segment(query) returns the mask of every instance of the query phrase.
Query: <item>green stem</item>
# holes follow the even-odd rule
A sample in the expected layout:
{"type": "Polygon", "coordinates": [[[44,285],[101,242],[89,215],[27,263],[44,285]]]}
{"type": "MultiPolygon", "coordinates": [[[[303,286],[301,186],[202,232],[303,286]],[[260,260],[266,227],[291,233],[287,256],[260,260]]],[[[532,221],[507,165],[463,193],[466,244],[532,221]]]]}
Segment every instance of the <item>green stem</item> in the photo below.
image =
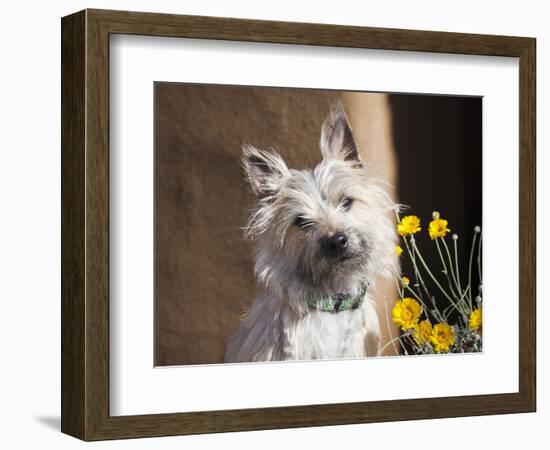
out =
{"type": "Polygon", "coordinates": [[[441,249],[438,240],[440,238],[435,238],[435,242],[443,267],[444,272],[448,281],[449,287],[453,296],[458,298],[459,297],[456,293],[452,285],[451,277],[450,277],[445,260],[441,251],[441,249]]]}
{"type": "Polygon", "coordinates": [[[467,291],[465,291],[462,296],[457,302],[456,304],[452,304],[447,307],[444,311],[443,316],[444,314],[445,321],[447,321],[448,316],[453,309],[455,309],[466,319],[468,315],[468,310],[463,310],[465,309],[460,308],[460,304],[467,298],[467,291]]]}
{"type": "Polygon", "coordinates": [[[480,237],[478,245],[477,263],[479,280],[480,285],[483,285],[482,279],[481,262],[482,239],[482,236],[480,233],[480,237]]]}
{"type": "Polygon", "coordinates": [[[477,236],[477,232],[475,232],[474,235],[471,248],[469,260],[468,277],[469,286],[468,286],[470,310],[474,309],[473,308],[472,282],[472,267],[473,257],[477,236]]]}
{"type": "Polygon", "coordinates": [[[454,283],[455,283],[456,289],[458,293],[457,297],[459,297],[462,295],[462,291],[460,285],[457,280],[457,278],[454,272],[452,259],[450,251],[445,240],[442,237],[442,241],[448,258],[449,265],[454,283]]]}
{"type": "Polygon", "coordinates": [[[452,303],[454,303],[454,301],[448,294],[438,281],[434,275],[433,275],[428,266],[424,260],[420,252],[414,242],[414,240],[411,241],[413,249],[415,253],[419,258],[424,268],[431,278],[434,283],[440,290],[445,297],[452,303]]]}
{"type": "MultiPolygon", "coordinates": [[[[386,324],[388,332],[389,337],[390,336],[392,335],[392,331],[389,316],[390,318],[390,313],[388,309],[388,302],[386,301],[383,303],[385,304],[386,316],[386,324]]],[[[385,350],[387,346],[384,346],[383,349],[378,351],[378,354],[381,355],[384,350],[385,350]]],[[[394,349],[397,355],[401,354],[400,353],[394,344],[394,349]]],[[[395,338],[388,342],[393,344],[395,338]]],[[[403,297],[403,293],[401,291],[401,297],[403,297]]],[[[396,337],[399,338],[399,336],[396,337]]]]}
{"type": "Polygon", "coordinates": [[[393,346],[396,351],[398,355],[399,353],[395,345],[395,343],[396,341],[401,339],[401,336],[396,336],[386,343],[378,352],[379,355],[383,355],[382,354],[390,345],[394,345],[393,346]]]}
{"type": "Polygon", "coordinates": [[[412,293],[412,294],[418,302],[419,302],[426,312],[430,312],[437,320],[441,321],[443,320],[443,316],[440,311],[436,308],[432,309],[428,308],[427,306],[421,298],[417,296],[416,292],[409,287],[406,288],[412,293]]]}
{"type": "Polygon", "coordinates": [[[407,334],[403,335],[403,338],[408,341],[413,349],[415,349],[415,353],[418,354],[420,354],[421,350],[421,348],[417,343],[412,335],[412,332],[409,331],[407,334]]]}
{"type": "MultiPolygon", "coordinates": [[[[403,240],[408,253],[412,263],[415,274],[415,278],[417,283],[418,284],[423,288],[428,298],[432,298],[420,274],[420,272],[416,263],[416,259],[413,251],[412,253],[405,237],[403,237],[403,240]]],[[[422,296],[420,290],[421,289],[418,289],[418,293],[421,298],[422,296]]]]}
{"type": "MultiPolygon", "coordinates": [[[[456,239],[453,239],[454,249],[455,262],[456,272],[456,277],[458,286],[461,286],[460,277],[460,273],[458,261],[458,236],[456,236],[456,239]]],[[[462,296],[462,293],[460,289],[459,290],[459,291],[462,296]]]]}
{"type": "Polygon", "coordinates": [[[404,296],[404,286],[401,280],[402,279],[396,278],[395,280],[396,282],[398,291],[400,298],[403,298],[404,296]]]}

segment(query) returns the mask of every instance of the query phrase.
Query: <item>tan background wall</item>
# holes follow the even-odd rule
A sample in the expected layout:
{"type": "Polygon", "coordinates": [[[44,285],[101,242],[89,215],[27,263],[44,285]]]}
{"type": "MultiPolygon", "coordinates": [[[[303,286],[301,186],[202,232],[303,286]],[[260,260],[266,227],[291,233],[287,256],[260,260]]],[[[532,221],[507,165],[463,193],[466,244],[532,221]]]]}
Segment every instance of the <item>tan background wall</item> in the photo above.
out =
{"type": "Polygon", "coordinates": [[[254,199],[245,182],[240,163],[240,144],[247,142],[264,149],[276,148],[291,167],[302,168],[314,165],[320,158],[318,147],[320,127],[331,105],[337,98],[338,93],[325,91],[157,84],[155,90],[155,246],[155,311],[156,365],[191,364],[223,362],[224,340],[237,328],[239,319],[252,299],[255,291],[252,269],[252,248],[249,242],[243,241],[241,230],[254,199]]]}

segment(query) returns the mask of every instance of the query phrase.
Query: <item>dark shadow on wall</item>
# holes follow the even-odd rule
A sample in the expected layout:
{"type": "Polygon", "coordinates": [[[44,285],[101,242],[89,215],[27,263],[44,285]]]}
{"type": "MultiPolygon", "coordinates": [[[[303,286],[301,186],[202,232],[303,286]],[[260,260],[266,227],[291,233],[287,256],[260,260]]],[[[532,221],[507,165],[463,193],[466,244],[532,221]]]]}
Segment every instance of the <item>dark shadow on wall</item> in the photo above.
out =
{"type": "MultiPolygon", "coordinates": [[[[423,229],[416,237],[418,245],[430,267],[441,268],[440,258],[426,231],[433,211],[438,211],[442,218],[448,219],[451,231],[459,236],[457,240],[462,281],[466,280],[466,266],[475,226],[482,225],[482,99],[477,97],[450,97],[430,95],[390,95],[392,109],[394,142],[399,164],[399,202],[410,207],[401,214],[413,214],[421,217],[423,229]]],[[[410,276],[413,268],[405,263],[403,271],[410,276]]],[[[431,292],[437,292],[436,287],[431,283],[431,292]]],[[[479,285],[475,276],[473,286],[479,285]]]]}

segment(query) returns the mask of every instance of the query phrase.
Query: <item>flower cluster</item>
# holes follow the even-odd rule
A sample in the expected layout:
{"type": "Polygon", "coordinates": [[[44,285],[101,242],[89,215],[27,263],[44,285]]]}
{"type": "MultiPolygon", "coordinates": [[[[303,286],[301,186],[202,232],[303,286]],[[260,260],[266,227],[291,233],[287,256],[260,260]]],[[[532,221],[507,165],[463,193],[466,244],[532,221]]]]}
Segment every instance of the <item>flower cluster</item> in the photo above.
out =
{"type": "Polygon", "coordinates": [[[386,346],[399,344],[403,352],[407,354],[411,351],[416,354],[443,353],[478,352],[482,350],[482,318],[481,227],[475,227],[473,240],[469,255],[469,263],[467,269],[460,269],[458,246],[458,236],[453,233],[451,250],[445,238],[451,232],[448,221],[440,217],[439,212],[434,212],[427,228],[428,235],[435,245],[441,264],[439,271],[429,267],[418,247],[414,235],[422,230],[420,218],[414,215],[408,215],[398,219],[397,230],[403,242],[394,248],[397,256],[407,255],[412,263],[413,272],[410,277],[402,276],[398,281],[399,298],[395,303],[391,312],[392,321],[400,328],[400,335],[386,344],[386,346]],[[467,274],[467,284],[461,283],[460,272],[467,274]],[[472,285],[476,276],[478,283],[476,296],[472,285]],[[477,264],[477,274],[473,275],[474,257],[477,264]],[[431,292],[435,285],[436,291],[431,292]]]}
{"type": "Polygon", "coordinates": [[[421,347],[428,345],[432,345],[435,352],[440,353],[449,352],[450,348],[455,342],[455,337],[454,328],[445,323],[438,323],[432,327],[431,322],[427,319],[420,321],[423,310],[419,302],[412,298],[407,297],[397,301],[392,311],[392,319],[402,330],[408,333],[412,337],[415,344],[421,347]]]}

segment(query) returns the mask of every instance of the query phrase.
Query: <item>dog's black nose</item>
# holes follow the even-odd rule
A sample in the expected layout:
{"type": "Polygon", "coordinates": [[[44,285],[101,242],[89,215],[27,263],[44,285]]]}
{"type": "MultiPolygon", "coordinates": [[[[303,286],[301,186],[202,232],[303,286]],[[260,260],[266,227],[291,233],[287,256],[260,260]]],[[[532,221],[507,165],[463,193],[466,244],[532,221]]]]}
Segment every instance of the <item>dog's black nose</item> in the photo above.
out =
{"type": "Polygon", "coordinates": [[[323,251],[326,256],[333,257],[338,257],[344,254],[348,246],[348,240],[346,236],[342,233],[336,233],[331,236],[325,239],[323,243],[323,251]]]}

